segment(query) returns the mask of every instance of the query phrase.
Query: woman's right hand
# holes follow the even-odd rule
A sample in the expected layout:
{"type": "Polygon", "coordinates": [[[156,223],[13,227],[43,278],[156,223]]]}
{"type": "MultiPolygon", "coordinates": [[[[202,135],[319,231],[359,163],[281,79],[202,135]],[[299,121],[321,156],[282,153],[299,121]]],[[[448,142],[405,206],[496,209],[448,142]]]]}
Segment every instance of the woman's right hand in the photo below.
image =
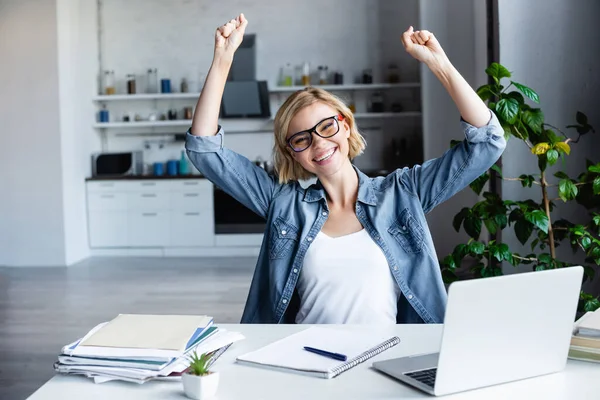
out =
{"type": "Polygon", "coordinates": [[[244,33],[248,22],[243,13],[236,18],[217,28],[215,35],[215,58],[220,57],[225,57],[229,59],[233,59],[233,55],[242,42],[244,33]]]}

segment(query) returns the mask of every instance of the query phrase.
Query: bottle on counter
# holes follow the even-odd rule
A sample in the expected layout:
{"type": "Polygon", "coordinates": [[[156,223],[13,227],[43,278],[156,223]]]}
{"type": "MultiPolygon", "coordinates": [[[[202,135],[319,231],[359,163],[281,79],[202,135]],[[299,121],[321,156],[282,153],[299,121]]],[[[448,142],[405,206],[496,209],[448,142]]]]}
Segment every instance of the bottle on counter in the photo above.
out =
{"type": "Polygon", "coordinates": [[[306,61],[303,65],[302,72],[302,85],[306,86],[310,86],[311,82],[310,71],[310,64],[307,62],[306,61]]]}
{"type": "Polygon", "coordinates": [[[179,171],[180,175],[189,175],[190,171],[189,169],[189,165],[187,157],[185,150],[181,150],[181,157],[179,163],[179,171]]]}
{"type": "Polygon", "coordinates": [[[109,112],[106,107],[106,104],[103,104],[102,108],[99,112],[99,122],[104,123],[108,123],[109,121],[109,112]]]}

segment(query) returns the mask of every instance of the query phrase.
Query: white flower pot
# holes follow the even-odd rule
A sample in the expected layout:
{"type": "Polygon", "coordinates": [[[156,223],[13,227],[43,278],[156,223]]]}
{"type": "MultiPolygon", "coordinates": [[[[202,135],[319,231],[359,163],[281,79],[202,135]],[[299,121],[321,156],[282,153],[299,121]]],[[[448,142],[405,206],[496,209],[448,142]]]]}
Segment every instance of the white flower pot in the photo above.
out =
{"type": "Polygon", "coordinates": [[[199,376],[186,373],[182,375],[182,380],[185,394],[188,398],[196,400],[205,400],[214,396],[217,390],[219,381],[219,372],[214,372],[204,376],[199,376]]]}

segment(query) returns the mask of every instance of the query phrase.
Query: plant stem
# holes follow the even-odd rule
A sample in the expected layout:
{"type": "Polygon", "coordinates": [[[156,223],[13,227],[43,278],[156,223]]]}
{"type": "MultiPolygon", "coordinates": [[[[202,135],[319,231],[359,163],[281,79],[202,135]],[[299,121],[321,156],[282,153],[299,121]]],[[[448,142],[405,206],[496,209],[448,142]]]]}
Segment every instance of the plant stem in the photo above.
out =
{"type": "MultiPolygon", "coordinates": [[[[525,181],[525,179],[517,178],[503,178],[505,177],[501,178],[504,180],[511,181],[525,181]]],[[[534,184],[541,185],[541,183],[537,181],[536,182],[535,180],[531,182],[534,184]]]]}
{"type": "Polygon", "coordinates": [[[549,201],[547,192],[546,188],[548,187],[545,177],[545,171],[541,171],[541,186],[544,206],[546,215],[548,219],[548,235],[551,257],[555,260],[555,245],[553,232],[552,223],[550,212],[549,201]]]}
{"type": "Polygon", "coordinates": [[[572,141],[572,139],[561,130],[558,128],[552,125],[547,123],[543,123],[544,126],[548,126],[556,130],[561,133],[564,137],[572,141]]]}
{"type": "Polygon", "coordinates": [[[536,261],[537,263],[538,259],[536,258],[530,258],[517,256],[513,254],[512,256],[517,259],[527,261],[536,261]]]}

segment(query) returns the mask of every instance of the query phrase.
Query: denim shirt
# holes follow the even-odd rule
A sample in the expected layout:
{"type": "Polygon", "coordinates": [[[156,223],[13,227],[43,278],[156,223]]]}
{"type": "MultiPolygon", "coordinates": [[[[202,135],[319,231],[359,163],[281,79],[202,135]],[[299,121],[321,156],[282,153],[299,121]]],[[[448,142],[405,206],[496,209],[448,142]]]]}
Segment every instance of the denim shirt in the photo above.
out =
{"type": "MultiPolygon", "coordinates": [[[[402,293],[398,301],[397,323],[443,323],[447,295],[431,235],[424,215],[465,187],[491,167],[500,156],[506,145],[503,129],[492,112],[488,125],[477,128],[460,119],[466,138],[439,157],[413,167],[398,169],[384,177],[370,178],[355,167],[359,182],[357,201],[355,206],[357,218],[386,257],[392,274],[402,293]]],[[[220,127],[217,135],[200,137],[186,133],[186,149],[190,160],[205,177],[267,221],[265,233],[241,322],[246,323],[293,323],[299,308],[299,298],[296,287],[307,250],[327,219],[329,211],[325,191],[319,182],[304,189],[297,181],[279,185],[278,179],[239,154],[224,148],[224,130],[220,127]]]]}

